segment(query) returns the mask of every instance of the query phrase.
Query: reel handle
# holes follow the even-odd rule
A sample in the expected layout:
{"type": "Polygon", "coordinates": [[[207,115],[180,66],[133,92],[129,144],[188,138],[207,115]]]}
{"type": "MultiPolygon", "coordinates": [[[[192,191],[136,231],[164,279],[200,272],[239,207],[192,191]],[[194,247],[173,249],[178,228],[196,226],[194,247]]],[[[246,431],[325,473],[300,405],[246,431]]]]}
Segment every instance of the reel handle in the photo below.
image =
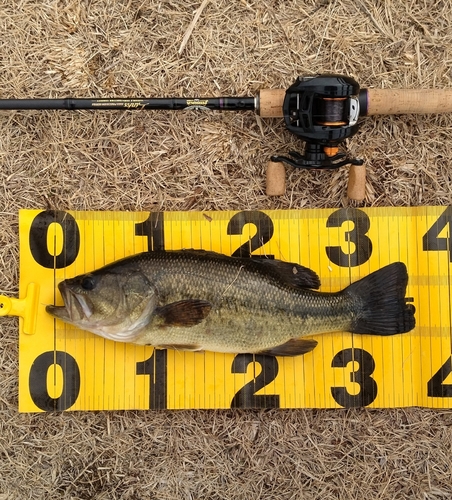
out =
{"type": "MultiPolygon", "coordinates": [[[[281,196],[285,194],[285,165],[281,162],[277,162],[269,161],[267,166],[266,177],[266,192],[267,196],[281,196]]],[[[366,175],[366,169],[365,165],[350,165],[347,191],[347,195],[350,200],[361,201],[365,199],[366,175]]]]}

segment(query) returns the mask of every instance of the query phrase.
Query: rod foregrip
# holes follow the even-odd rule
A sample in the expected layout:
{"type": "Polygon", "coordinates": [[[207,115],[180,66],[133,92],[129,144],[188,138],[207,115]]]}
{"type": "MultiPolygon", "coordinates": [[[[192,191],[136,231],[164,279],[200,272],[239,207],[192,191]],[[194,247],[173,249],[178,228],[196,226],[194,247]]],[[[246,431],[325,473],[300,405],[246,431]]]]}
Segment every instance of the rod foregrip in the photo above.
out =
{"type": "Polygon", "coordinates": [[[377,115],[406,114],[431,114],[452,112],[452,88],[445,89],[365,89],[360,91],[361,114],[366,116],[377,115]]]}
{"type": "Polygon", "coordinates": [[[261,89],[258,95],[258,113],[261,117],[266,118],[279,118],[283,117],[283,104],[285,96],[285,90],[281,89],[261,89]]]}

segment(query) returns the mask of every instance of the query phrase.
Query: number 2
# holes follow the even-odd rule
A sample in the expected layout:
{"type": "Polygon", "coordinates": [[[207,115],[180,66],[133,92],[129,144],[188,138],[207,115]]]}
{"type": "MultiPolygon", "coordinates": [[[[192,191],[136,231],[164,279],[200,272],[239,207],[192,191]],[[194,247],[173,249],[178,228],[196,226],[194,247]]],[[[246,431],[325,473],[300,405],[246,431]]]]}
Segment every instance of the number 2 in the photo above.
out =
{"type": "MultiPolygon", "coordinates": [[[[246,211],[235,214],[230,220],[227,227],[227,235],[239,235],[243,234],[243,229],[246,224],[252,224],[256,227],[257,231],[250,241],[243,244],[231,255],[235,257],[251,257],[251,253],[264,245],[272,238],[274,231],[274,227],[273,222],[269,216],[262,212],[258,211],[246,211]]],[[[274,256],[266,255],[267,258],[272,258],[274,256]]]]}
{"type": "Polygon", "coordinates": [[[257,363],[261,366],[262,370],[259,375],[249,382],[236,393],[231,403],[231,408],[279,408],[280,404],[280,400],[279,395],[258,395],[254,394],[267,385],[275,379],[279,370],[278,361],[274,356],[246,354],[239,354],[234,359],[231,369],[232,373],[246,373],[248,366],[253,363],[257,363]]]}

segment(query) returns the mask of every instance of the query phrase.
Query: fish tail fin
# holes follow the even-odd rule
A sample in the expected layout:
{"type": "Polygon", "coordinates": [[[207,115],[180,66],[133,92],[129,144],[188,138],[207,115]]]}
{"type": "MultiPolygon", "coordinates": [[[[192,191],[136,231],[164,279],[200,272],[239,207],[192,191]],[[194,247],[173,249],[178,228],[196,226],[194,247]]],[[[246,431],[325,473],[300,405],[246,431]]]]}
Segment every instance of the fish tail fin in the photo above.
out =
{"type": "Polygon", "coordinates": [[[361,302],[360,312],[352,322],[350,331],[354,333],[384,335],[391,335],[408,332],[415,327],[415,305],[409,304],[405,296],[408,279],[407,269],[403,262],[395,262],[376,271],[347,287],[344,292],[352,296],[352,300],[361,302]]]}

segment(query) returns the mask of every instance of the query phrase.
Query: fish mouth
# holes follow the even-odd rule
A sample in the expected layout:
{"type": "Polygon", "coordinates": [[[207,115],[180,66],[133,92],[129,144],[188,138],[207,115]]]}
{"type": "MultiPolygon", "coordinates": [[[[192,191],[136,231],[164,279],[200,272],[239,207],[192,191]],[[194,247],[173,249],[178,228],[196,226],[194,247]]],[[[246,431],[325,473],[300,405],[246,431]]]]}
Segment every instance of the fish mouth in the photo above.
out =
{"type": "Polygon", "coordinates": [[[60,292],[63,298],[64,304],[63,306],[49,305],[46,306],[46,311],[50,314],[57,318],[67,322],[74,323],[90,318],[93,312],[92,310],[92,306],[88,298],[84,295],[78,294],[73,291],[62,281],[58,286],[60,292]]]}

